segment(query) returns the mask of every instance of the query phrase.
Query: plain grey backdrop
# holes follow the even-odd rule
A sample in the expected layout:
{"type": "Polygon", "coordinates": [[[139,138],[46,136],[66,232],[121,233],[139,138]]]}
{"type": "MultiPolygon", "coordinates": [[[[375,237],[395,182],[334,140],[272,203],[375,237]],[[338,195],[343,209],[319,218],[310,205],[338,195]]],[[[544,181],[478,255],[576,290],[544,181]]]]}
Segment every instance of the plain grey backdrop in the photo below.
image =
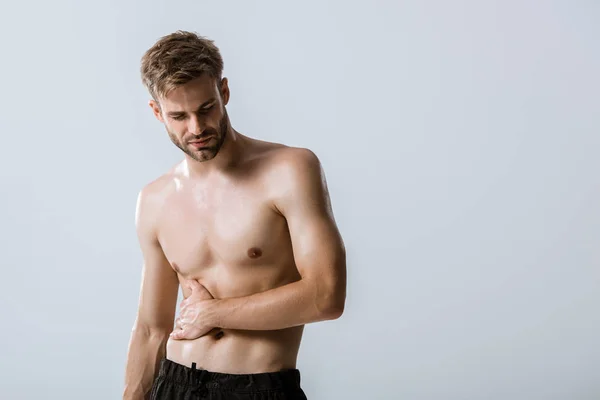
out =
{"type": "Polygon", "coordinates": [[[335,214],[348,251],[348,294],[345,314],[338,320],[307,325],[297,364],[309,399],[399,399],[588,400],[600,398],[600,177],[600,78],[600,4],[596,1],[323,1],[284,2],[118,1],[3,2],[0,14],[1,58],[0,128],[2,133],[0,218],[2,241],[0,399],[118,399],[121,395],[127,346],[137,306],[142,261],[133,224],[137,191],[183,157],[146,105],[149,98],[139,79],[139,58],[158,38],[179,29],[195,31],[216,41],[222,52],[232,94],[228,110],[234,127],[249,136],[313,149],[325,167],[335,214]]]}

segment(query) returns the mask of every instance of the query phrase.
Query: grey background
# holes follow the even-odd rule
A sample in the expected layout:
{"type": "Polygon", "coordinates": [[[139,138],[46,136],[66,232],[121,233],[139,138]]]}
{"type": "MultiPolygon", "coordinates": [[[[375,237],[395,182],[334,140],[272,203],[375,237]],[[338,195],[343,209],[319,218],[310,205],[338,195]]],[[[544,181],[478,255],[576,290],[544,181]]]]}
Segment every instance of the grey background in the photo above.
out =
{"type": "Polygon", "coordinates": [[[125,358],[139,293],[141,258],[133,225],[137,191],[182,158],[151,114],[138,72],[140,55],[160,37],[178,29],[194,30],[215,40],[223,54],[232,92],[229,111],[234,127],[250,136],[313,149],[321,159],[328,178],[335,214],[348,250],[348,299],[342,319],[307,326],[298,363],[306,392],[311,399],[556,399],[583,400],[600,398],[600,278],[598,242],[600,222],[599,135],[600,5],[595,1],[441,1],[231,2],[165,1],[41,2],[2,2],[0,28],[2,93],[0,97],[1,163],[0,233],[2,237],[0,399],[116,399],[121,397],[125,358]]]}

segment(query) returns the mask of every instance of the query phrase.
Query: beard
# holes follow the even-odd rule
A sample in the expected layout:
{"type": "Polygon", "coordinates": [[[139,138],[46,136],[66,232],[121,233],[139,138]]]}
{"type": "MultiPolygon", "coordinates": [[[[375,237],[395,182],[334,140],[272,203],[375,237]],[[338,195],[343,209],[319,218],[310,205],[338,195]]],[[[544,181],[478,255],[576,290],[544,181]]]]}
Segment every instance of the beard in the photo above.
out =
{"type": "Polygon", "coordinates": [[[229,125],[227,110],[225,110],[223,117],[222,117],[216,130],[213,128],[207,128],[201,136],[192,136],[185,138],[181,141],[177,138],[178,137],[167,129],[169,137],[174,144],[186,154],[194,160],[200,162],[208,161],[216,157],[226,138],[229,125]],[[205,146],[200,149],[193,149],[188,142],[202,140],[209,137],[213,137],[215,143],[209,146],[205,146]]]}

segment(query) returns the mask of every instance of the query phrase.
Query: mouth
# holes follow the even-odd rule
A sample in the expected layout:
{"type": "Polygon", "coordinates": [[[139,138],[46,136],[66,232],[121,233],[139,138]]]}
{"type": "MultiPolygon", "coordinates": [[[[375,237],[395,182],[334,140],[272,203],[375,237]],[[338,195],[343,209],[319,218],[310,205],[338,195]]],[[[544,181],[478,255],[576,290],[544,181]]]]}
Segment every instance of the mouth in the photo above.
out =
{"type": "Polygon", "coordinates": [[[213,138],[212,137],[201,140],[192,141],[188,142],[188,143],[197,148],[200,148],[205,145],[209,143],[213,138]]]}

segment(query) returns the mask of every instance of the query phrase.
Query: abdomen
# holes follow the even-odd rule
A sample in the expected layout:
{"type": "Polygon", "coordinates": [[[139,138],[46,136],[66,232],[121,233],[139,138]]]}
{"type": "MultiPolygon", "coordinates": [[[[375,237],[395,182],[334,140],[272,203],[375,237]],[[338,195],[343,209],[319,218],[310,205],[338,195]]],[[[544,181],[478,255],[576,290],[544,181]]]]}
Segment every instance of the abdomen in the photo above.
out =
{"type": "Polygon", "coordinates": [[[223,330],[223,335],[219,338],[213,332],[194,340],[179,340],[169,339],[167,343],[167,358],[177,363],[191,367],[193,361],[197,364],[197,368],[217,372],[242,374],[266,372],[271,372],[289,368],[295,368],[303,330],[303,326],[298,326],[280,330],[272,331],[223,330]]]}

